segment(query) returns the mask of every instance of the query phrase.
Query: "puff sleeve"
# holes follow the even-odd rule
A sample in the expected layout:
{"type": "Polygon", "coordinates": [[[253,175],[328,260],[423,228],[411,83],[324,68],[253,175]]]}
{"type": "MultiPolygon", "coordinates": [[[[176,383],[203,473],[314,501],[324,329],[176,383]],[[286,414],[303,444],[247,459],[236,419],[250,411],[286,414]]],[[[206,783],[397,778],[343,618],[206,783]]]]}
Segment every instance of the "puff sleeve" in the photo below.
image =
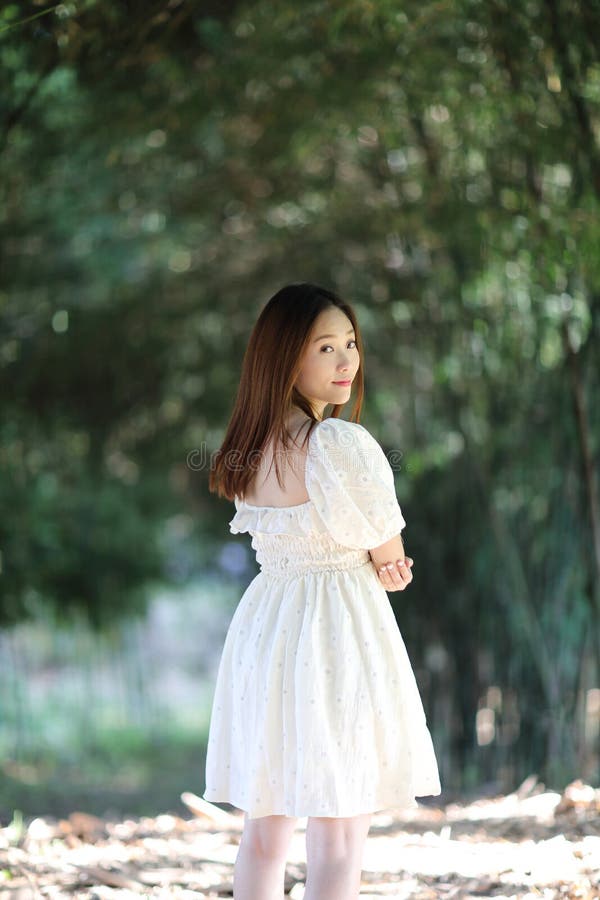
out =
{"type": "Polygon", "coordinates": [[[311,434],[308,447],[305,477],[307,492],[324,524],[335,541],[347,547],[370,550],[398,535],[406,524],[396,496],[392,469],[380,445],[362,425],[331,417],[319,423],[311,434]]]}

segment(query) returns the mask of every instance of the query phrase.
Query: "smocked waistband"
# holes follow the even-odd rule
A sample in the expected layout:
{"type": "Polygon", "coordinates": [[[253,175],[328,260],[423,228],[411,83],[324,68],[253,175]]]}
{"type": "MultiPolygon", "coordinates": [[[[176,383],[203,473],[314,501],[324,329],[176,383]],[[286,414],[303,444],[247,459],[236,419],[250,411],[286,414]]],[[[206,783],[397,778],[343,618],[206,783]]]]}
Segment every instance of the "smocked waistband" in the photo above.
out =
{"type": "Polygon", "coordinates": [[[360,559],[352,561],[324,561],[317,564],[314,560],[306,563],[288,563],[284,564],[271,562],[265,562],[260,565],[260,573],[266,574],[270,577],[288,577],[293,576],[300,577],[307,574],[321,574],[348,571],[364,567],[372,564],[369,556],[366,560],[364,557],[360,559]]]}

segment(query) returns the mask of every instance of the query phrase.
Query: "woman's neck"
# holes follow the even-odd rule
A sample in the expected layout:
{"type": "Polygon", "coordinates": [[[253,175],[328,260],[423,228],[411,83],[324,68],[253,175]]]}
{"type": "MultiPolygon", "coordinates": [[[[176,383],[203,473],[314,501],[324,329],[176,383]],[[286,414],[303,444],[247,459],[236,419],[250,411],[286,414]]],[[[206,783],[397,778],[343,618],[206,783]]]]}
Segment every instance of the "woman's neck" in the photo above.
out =
{"type": "MultiPolygon", "coordinates": [[[[291,410],[286,419],[287,427],[292,427],[295,425],[299,425],[311,418],[301,409],[294,406],[291,410]]],[[[315,411],[315,417],[318,421],[322,421],[325,407],[324,409],[315,411]]]]}
{"type": "MultiPolygon", "coordinates": [[[[301,411],[296,414],[291,414],[287,417],[286,422],[287,429],[291,432],[294,433],[307,422],[312,420],[304,413],[301,411]]],[[[319,417],[317,421],[321,421],[319,417]]]]}

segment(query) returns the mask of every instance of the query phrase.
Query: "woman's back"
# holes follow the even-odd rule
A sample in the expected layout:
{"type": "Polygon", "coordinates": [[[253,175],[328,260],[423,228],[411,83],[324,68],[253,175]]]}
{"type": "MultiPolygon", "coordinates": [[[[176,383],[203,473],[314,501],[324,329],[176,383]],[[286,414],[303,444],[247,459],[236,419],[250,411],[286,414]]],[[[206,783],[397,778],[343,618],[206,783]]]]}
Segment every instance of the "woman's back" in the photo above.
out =
{"type": "Polygon", "coordinates": [[[277,460],[284,489],[278,484],[274,460],[274,440],[271,439],[262,454],[256,470],[256,474],[244,499],[248,504],[261,507],[283,507],[299,505],[309,500],[305,482],[305,471],[307,447],[303,442],[310,419],[306,418],[300,422],[296,421],[288,426],[292,439],[288,448],[284,449],[280,441],[277,441],[277,460]]]}

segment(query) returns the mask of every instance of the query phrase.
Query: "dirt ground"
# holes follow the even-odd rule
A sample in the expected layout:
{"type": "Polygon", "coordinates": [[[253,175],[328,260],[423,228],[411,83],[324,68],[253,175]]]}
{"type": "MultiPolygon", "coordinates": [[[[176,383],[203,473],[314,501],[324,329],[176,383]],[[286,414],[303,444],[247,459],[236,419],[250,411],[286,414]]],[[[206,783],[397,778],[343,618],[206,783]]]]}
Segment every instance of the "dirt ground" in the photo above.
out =
{"type": "MultiPolygon", "coordinates": [[[[364,854],[360,897],[429,900],[436,898],[524,898],[600,900],[600,791],[576,780],[561,794],[547,791],[532,775],[513,794],[437,807],[429,804],[410,810],[388,810],[374,814],[364,854]]],[[[67,819],[53,820],[38,818],[22,823],[15,821],[0,829],[0,897],[21,900],[44,898],[217,898],[232,897],[233,867],[243,826],[243,812],[230,813],[188,792],[181,796],[191,815],[185,819],[169,814],[133,820],[108,821],[75,810],[67,819]]],[[[288,857],[285,886],[286,895],[295,900],[304,897],[306,819],[299,819],[288,857]]]]}

